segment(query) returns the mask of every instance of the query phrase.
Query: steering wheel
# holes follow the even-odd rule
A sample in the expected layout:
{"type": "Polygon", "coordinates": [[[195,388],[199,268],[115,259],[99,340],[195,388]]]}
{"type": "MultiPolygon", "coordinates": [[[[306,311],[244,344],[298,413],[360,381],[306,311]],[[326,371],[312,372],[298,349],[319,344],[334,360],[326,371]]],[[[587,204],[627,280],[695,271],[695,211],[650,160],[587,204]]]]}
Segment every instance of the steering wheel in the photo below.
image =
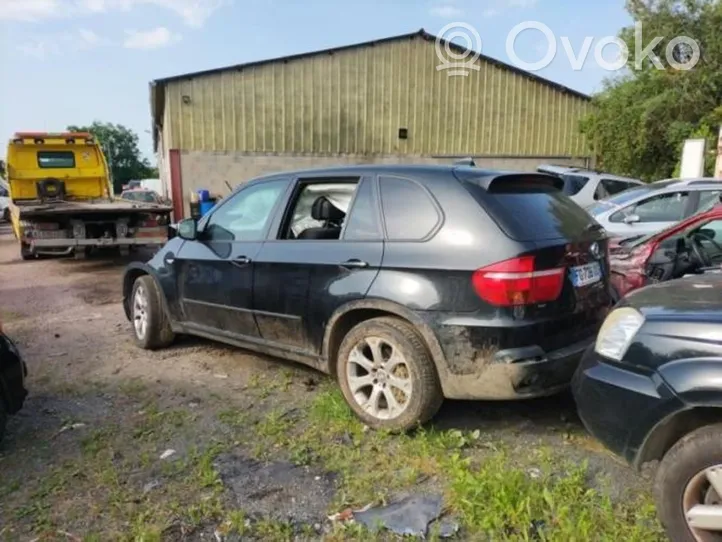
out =
{"type": "Polygon", "coordinates": [[[704,267],[712,267],[713,263],[706,251],[700,239],[701,238],[709,242],[722,254],[722,246],[712,239],[695,232],[691,238],[693,251],[697,257],[702,263],[704,267]]]}

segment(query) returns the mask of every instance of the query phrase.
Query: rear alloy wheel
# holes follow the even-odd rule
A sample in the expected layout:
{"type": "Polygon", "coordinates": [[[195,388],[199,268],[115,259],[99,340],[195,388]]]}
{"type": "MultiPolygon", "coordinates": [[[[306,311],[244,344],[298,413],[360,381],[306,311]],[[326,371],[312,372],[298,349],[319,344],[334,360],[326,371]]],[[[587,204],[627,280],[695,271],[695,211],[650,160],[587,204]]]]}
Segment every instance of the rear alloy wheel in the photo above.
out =
{"type": "Polygon", "coordinates": [[[135,341],[139,347],[150,350],[159,349],[170,345],[175,337],[162,304],[158,288],[152,277],[146,275],[138,278],[134,284],[131,300],[131,318],[135,341]]]}
{"type": "Polygon", "coordinates": [[[679,441],[667,454],[661,462],[657,475],[655,491],[660,518],[671,540],[690,542],[722,542],[722,448],[719,444],[722,440],[722,425],[713,425],[696,430],[679,441]]]}
{"type": "Polygon", "coordinates": [[[435,367],[426,347],[413,326],[397,318],[377,318],[362,323],[353,328],[344,339],[339,350],[337,365],[338,378],[345,399],[359,418],[372,428],[396,431],[406,431],[431,419],[438,410],[443,400],[435,367]]]}

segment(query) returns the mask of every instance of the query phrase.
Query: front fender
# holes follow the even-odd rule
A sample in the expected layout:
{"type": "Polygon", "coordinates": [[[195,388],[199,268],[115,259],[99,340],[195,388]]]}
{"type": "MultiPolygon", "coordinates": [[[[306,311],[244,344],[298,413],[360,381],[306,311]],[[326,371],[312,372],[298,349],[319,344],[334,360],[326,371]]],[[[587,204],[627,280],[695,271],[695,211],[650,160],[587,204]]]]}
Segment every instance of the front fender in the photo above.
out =
{"type": "Polygon", "coordinates": [[[658,369],[659,374],[683,402],[690,406],[722,406],[722,359],[715,357],[683,359],[666,364],[658,369]]]}

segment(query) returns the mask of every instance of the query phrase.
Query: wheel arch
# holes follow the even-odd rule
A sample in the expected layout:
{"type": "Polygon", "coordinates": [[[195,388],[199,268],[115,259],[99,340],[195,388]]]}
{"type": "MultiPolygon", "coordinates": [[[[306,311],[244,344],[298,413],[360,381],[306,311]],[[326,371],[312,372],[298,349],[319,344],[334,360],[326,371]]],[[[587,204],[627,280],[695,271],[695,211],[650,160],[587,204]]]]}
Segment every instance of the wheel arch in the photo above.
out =
{"type": "Polygon", "coordinates": [[[440,344],[430,326],[417,314],[403,306],[391,301],[380,299],[364,299],[350,302],[338,308],[330,318],[325,331],[322,348],[322,354],[326,364],[328,373],[336,378],[336,357],[343,339],[350,330],[361,322],[374,318],[390,316],[400,318],[412,324],[419,334],[427,347],[440,376],[445,363],[445,358],[440,344]]]}
{"type": "Polygon", "coordinates": [[[706,405],[693,407],[675,412],[669,415],[656,424],[644,440],[636,456],[634,463],[635,468],[639,470],[647,463],[661,460],[668,451],[681,439],[686,435],[702,427],[722,422],[722,405],[706,405]]]}

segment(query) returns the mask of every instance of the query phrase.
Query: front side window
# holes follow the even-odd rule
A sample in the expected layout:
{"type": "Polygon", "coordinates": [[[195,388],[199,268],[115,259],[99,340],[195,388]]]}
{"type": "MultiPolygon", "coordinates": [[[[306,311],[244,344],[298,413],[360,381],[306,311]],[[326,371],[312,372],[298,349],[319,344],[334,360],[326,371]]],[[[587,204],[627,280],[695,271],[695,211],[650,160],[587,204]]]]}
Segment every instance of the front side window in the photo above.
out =
{"type": "Polygon", "coordinates": [[[713,207],[721,202],[720,198],[722,195],[722,191],[717,190],[715,191],[704,191],[700,192],[700,198],[698,208],[698,210],[707,210],[713,207]]]}
{"type": "Polygon", "coordinates": [[[644,223],[663,222],[676,222],[684,218],[685,209],[688,201],[689,196],[689,192],[675,192],[654,196],[614,214],[610,219],[613,222],[623,222],[626,217],[631,216],[637,216],[640,222],[644,223]]]}
{"type": "Polygon", "coordinates": [[[424,239],[432,232],[441,220],[435,204],[424,188],[415,182],[408,179],[383,176],[379,178],[382,206],[387,235],[389,240],[407,241],[415,241],[424,239]]]}
{"type": "Polygon", "coordinates": [[[272,218],[272,212],[278,201],[283,194],[288,182],[285,178],[263,182],[243,189],[224,202],[211,216],[204,230],[204,239],[210,241],[259,241],[263,239],[266,228],[272,218]]]}
{"type": "Polygon", "coordinates": [[[50,169],[75,168],[75,157],[73,151],[38,151],[37,156],[39,168],[50,169]]]}

